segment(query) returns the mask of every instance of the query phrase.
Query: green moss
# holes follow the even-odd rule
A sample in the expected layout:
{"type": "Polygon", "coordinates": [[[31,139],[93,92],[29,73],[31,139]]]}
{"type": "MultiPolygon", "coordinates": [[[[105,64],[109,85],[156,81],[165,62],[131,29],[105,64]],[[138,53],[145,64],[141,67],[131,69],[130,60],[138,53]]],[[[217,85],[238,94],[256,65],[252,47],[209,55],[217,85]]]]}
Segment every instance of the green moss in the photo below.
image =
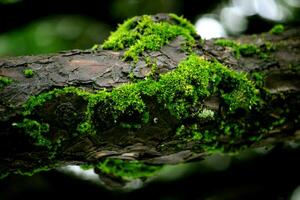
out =
{"type": "Polygon", "coordinates": [[[227,39],[218,39],[216,40],[215,40],[214,44],[217,45],[227,47],[236,47],[237,45],[235,41],[227,39]]]}
{"type": "Polygon", "coordinates": [[[80,134],[81,135],[90,134],[94,134],[95,130],[94,132],[92,124],[88,121],[85,121],[87,122],[80,123],[77,128],[77,130],[80,134]]]}
{"type": "Polygon", "coordinates": [[[117,159],[104,159],[106,160],[102,161],[95,166],[102,171],[104,173],[112,175],[116,177],[119,177],[125,180],[132,180],[140,178],[144,178],[152,176],[160,169],[161,169],[161,166],[157,165],[151,165],[142,163],[144,162],[136,161],[128,161],[117,159]]]}
{"type": "MultiPolygon", "coordinates": [[[[176,70],[162,76],[160,81],[164,87],[162,87],[162,91],[161,97],[166,100],[171,100],[178,94],[182,93],[184,98],[193,99],[193,104],[199,102],[212,95],[220,95],[227,105],[229,110],[235,111],[238,108],[248,109],[257,104],[258,100],[257,91],[253,83],[247,79],[247,74],[243,73],[239,73],[231,70],[225,66],[217,62],[209,62],[195,55],[191,55],[185,60],[181,61],[176,70]]],[[[174,110],[178,111],[182,108],[191,105],[186,105],[187,101],[179,101],[180,102],[169,103],[171,107],[175,106],[174,110]]],[[[183,109],[185,113],[187,110],[183,109]]]]}
{"type": "Polygon", "coordinates": [[[97,50],[99,48],[99,44],[94,44],[91,49],[93,51],[97,50]]]}
{"type": "Polygon", "coordinates": [[[0,90],[1,90],[5,87],[11,84],[12,83],[12,79],[8,78],[9,77],[0,76],[0,90]]]}
{"type": "Polygon", "coordinates": [[[246,56],[250,56],[256,54],[260,52],[260,49],[254,45],[248,44],[243,44],[239,45],[239,48],[238,48],[241,55],[246,56]]]}
{"type": "Polygon", "coordinates": [[[265,51],[272,51],[276,50],[276,48],[272,43],[267,41],[267,42],[264,43],[262,47],[263,48],[265,48],[265,51]]]}
{"type": "Polygon", "coordinates": [[[213,119],[214,117],[214,111],[204,108],[198,115],[199,118],[204,119],[213,119]]]}
{"type": "Polygon", "coordinates": [[[80,165],[80,168],[84,170],[89,170],[94,168],[94,165],[85,163],[85,164],[80,165]]]}
{"type": "Polygon", "coordinates": [[[26,78],[30,78],[33,77],[34,73],[32,69],[25,69],[23,72],[23,73],[26,78]]]}
{"type": "Polygon", "coordinates": [[[192,124],[188,126],[181,125],[176,131],[176,135],[182,138],[187,141],[191,140],[195,141],[199,141],[204,137],[202,133],[199,132],[199,128],[198,124],[192,124]]]}
{"type": "Polygon", "coordinates": [[[247,56],[257,55],[262,59],[267,59],[268,57],[268,53],[274,49],[273,45],[269,42],[267,42],[261,47],[251,44],[240,44],[232,40],[226,39],[218,39],[213,43],[216,45],[233,48],[232,49],[234,54],[237,59],[239,59],[241,55],[246,57],[247,56]]]}
{"type": "Polygon", "coordinates": [[[253,72],[252,74],[251,72],[251,77],[254,81],[258,88],[262,88],[260,89],[264,88],[264,83],[265,73],[263,72],[253,72]]]}
{"type": "Polygon", "coordinates": [[[38,173],[45,171],[49,171],[55,167],[56,166],[41,166],[43,167],[39,167],[31,170],[24,170],[20,169],[15,172],[15,174],[26,176],[31,176],[38,173]]]}
{"type": "Polygon", "coordinates": [[[49,131],[49,125],[45,123],[39,123],[38,121],[25,118],[22,122],[18,123],[16,123],[13,125],[24,130],[24,132],[30,136],[34,141],[34,144],[41,146],[51,147],[51,141],[46,138],[45,133],[46,135],[49,131]]]}
{"type": "Polygon", "coordinates": [[[176,23],[168,22],[154,22],[151,16],[145,15],[139,18],[135,17],[130,19],[126,21],[121,25],[119,25],[118,29],[110,35],[110,37],[103,43],[102,48],[105,49],[119,50],[126,49],[124,56],[124,59],[131,59],[137,61],[140,54],[144,51],[148,50],[153,51],[158,50],[164,45],[179,35],[184,37],[188,41],[193,43],[196,32],[192,24],[186,20],[181,17],[179,17],[174,14],[170,14],[170,18],[176,23]]]}
{"type": "Polygon", "coordinates": [[[0,173],[0,180],[3,179],[9,175],[9,173],[7,172],[3,172],[5,173],[0,173]]]}
{"type": "Polygon", "coordinates": [[[67,93],[75,94],[82,97],[86,98],[91,95],[91,94],[85,91],[75,87],[66,87],[62,89],[55,89],[48,92],[43,93],[37,96],[32,96],[29,98],[24,106],[24,108],[23,115],[25,116],[30,115],[33,110],[37,107],[42,105],[46,102],[50,100],[63,94],[69,94],[67,93]]]}
{"type": "Polygon", "coordinates": [[[281,34],[284,30],[284,26],[282,24],[278,24],[274,26],[269,32],[270,34],[277,35],[281,34]]]}
{"type": "Polygon", "coordinates": [[[131,71],[128,75],[128,79],[129,77],[130,81],[134,82],[135,80],[135,76],[133,72],[131,71]]]}
{"type": "Polygon", "coordinates": [[[84,164],[79,167],[84,170],[88,170],[96,168],[100,170],[101,170],[102,173],[108,174],[115,177],[120,178],[126,181],[154,176],[162,167],[162,165],[156,165],[146,164],[140,161],[130,161],[117,159],[107,158],[95,164],[84,164]]]}

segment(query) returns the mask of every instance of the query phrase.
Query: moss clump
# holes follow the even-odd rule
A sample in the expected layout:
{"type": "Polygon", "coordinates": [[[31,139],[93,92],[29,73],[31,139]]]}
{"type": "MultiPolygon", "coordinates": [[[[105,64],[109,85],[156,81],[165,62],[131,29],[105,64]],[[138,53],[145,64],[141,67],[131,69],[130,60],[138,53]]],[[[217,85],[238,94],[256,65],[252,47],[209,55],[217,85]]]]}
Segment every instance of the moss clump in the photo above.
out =
{"type": "Polygon", "coordinates": [[[132,18],[126,21],[121,25],[119,25],[118,29],[110,35],[110,37],[103,43],[102,48],[105,49],[120,50],[128,48],[124,55],[124,59],[131,59],[137,61],[140,54],[144,51],[148,50],[152,51],[159,50],[162,46],[166,44],[171,40],[178,36],[182,36],[189,42],[194,42],[194,36],[197,34],[192,24],[186,20],[174,14],[169,14],[170,18],[176,23],[168,22],[156,22],[149,16],[145,15],[139,18],[137,17],[132,18]]]}
{"type": "Polygon", "coordinates": [[[126,180],[132,180],[140,178],[144,178],[149,177],[155,175],[156,172],[161,169],[162,166],[158,165],[154,165],[144,164],[143,162],[137,161],[128,161],[117,159],[104,159],[106,160],[102,161],[95,166],[99,169],[104,173],[112,175],[115,177],[123,178],[121,179],[126,180]]]}
{"type": "Polygon", "coordinates": [[[268,57],[268,53],[273,50],[274,50],[274,48],[272,44],[268,42],[264,43],[266,44],[261,46],[263,47],[257,47],[256,45],[250,44],[240,44],[234,41],[227,39],[218,39],[213,43],[216,45],[227,47],[229,47],[233,49],[233,52],[236,58],[239,59],[241,55],[244,56],[248,56],[257,55],[261,58],[263,59],[267,59],[268,57]]]}
{"type": "Polygon", "coordinates": [[[25,69],[23,72],[23,73],[26,78],[30,78],[33,77],[34,73],[32,69],[25,69]]]}
{"type": "Polygon", "coordinates": [[[281,34],[284,30],[284,26],[282,24],[278,24],[274,26],[269,32],[270,34],[277,35],[281,34]]]}
{"type": "Polygon", "coordinates": [[[214,44],[216,45],[228,47],[236,47],[237,45],[237,43],[235,41],[227,39],[219,39],[215,40],[214,44]]]}
{"type": "MultiPolygon", "coordinates": [[[[195,55],[191,55],[185,60],[181,61],[176,70],[161,76],[159,81],[161,88],[159,92],[158,92],[161,99],[167,102],[170,111],[181,118],[189,116],[188,108],[196,105],[201,102],[206,98],[212,95],[220,96],[224,101],[227,106],[228,110],[233,111],[239,108],[248,109],[257,104],[258,100],[257,90],[256,90],[254,85],[251,81],[247,79],[247,74],[243,73],[238,73],[217,62],[209,62],[195,55]],[[177,96],[181,93],[181,98],[177,96]],[[188,102],[187,99],[191,99],[188,102]]],[[[203,110],[199,110],[201,113],[203,110]]]]}
{"type": "Polygon", "coordinates": [[[135,179],[144,178],[150,177],[155,175],[163,166],[161,165],[146,164],[140,161],[132,161],[117,159],[107,158],[95,164],[84,164],[80,166],[81,169],[86,170],[95,169],[95,168],[99,170],[103,173],[107,174],[116,178],[120,178],[124,181],[130,181],[135,179]]]}
{"type": "Polygon", "coordinates": [[[9,77],[0,76],[0,90],[1,90],[6,86],[10,85],[12,83],[12,79],[8,78],[9,77]]]}
{"type": "Polygon", "coordinates": [[[66,87],[62,89],[55,89],[48,92],[43,93],[37,96],[32,96],[29,98],[24,106],[24,108],[23,115],[26,116],[30,115],[31,113],[36,107],[41,106],[46,102],[53,99],[54,98],[64,94],[75,94],[82,97],[87,98],[90,94],[90,93],[75,87],[66,87]]]}
{"type": "Polygon", "coordinates": [[[29,135],[34,140],[34,144],[38,145],[39,146],[45,146],[50,148],[51,146],[51,141],[46,138],[45,133],[46,135],[49,131],[49,125],[45,123],[39,123],[38,121],[25,118],[22,122],[13,124],[17,127],[23,129],[25,133],[29,135]]]}

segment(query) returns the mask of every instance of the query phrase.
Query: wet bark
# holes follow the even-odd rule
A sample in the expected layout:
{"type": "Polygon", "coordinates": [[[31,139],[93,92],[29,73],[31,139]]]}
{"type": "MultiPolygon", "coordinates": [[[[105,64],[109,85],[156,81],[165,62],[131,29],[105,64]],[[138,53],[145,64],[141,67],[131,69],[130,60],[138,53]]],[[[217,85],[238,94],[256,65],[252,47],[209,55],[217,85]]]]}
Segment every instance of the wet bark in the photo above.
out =
{"type": "MultiPolygon", "coordinates": [[[[165,108],[152,104],[150,99],[146,100],[152,117],[149,123],[141,128],[133,129],[125,129],[118,124],[94,135],[79,137],[68,137],[51,157],[47,148],[36,146],[30,141],[30,137],[12,125],[22,120],[23,106],[29,98],[57,88],[62,88],[68,86],[74,86],[90,92],[105,89],[109,91],[118,86],[132,81],[130,77],[133,73],[135,80],[143,80],[151,70],[143,58],[135,65],[131,62],[122,60],[124,51],[93,50],[73,50],[56,54],[5,58],[0,58],[0,75],[11,78],[13,82],[0,90],[0,172],[15,172],[20,169],[29,170],[46,165],[60,165],[90,163],[109,157],[134,160],[140,160],[154,164],[172,164],[201,159],[209,154],[204,151],[200,151],[195,148],[198,142],[189,142],[185,144],[173,137],[176,131],[175,127],[180,122],[168,113],[165,108]],[[32,77],[24,76],[23,71],[29,68],[35,73],[32,77]]],[[[299,111],[300,101],[300,28],[294,28],[277,35],[266,33],[255,36],[243,36],[233,39],[242,43],[250,43],[262,47],[268,40],[277,48],[269,53],[269,59],[261,59],[258,55],[244,56],[236,58],[230,48],[215,45],[213,40],[207,40],[194,47],[194,52],[210,60],[216,59],[230,68],[237,71],[244,71],[249,73],[260,72],[265,73],[264,86],[273,97],[264,108],[264,115],[275,118],[280,118],[281,109],[291,109],[292,111],[287,120],[275,129],[271,130],[262,140],[247,144],[247,148],[262,146],[267,146],[283,142],[294,142],[300,139],[299,111]]],[[[36,117],[42,119],[52,125],[52,134],[69,135],[75,131],[73,127],[80,121],[80,116],[85,112],[87,104],[83,99],[75,95],[69,95],[55,99],[50,103],[45,103],[36,117]],[[77,116],[71,116],[69,111],[77,112],[77,116]]],[[[158,68],[158,74],[166,73],[175,69],[180,61],[187,57],[187,53],[181,50],[182,37],[178,37],[157,51],[153,52],[144,52],[142,56],[148,56],[157,60],[158,68]]],[[[220,108],[219,102],[212,99],[206,102],[213,107],[220,108]]]]}

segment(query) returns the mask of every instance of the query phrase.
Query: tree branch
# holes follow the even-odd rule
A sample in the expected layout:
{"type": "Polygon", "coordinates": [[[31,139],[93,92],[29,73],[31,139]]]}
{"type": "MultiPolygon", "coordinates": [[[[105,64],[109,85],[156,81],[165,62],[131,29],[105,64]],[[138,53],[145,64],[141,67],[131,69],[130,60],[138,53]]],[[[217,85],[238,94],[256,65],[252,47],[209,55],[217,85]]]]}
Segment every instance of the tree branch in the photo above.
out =
{"type": "MultiPolygon", "coordinates": [[[[300,120],[299,108],[300,104],[300,45],[299,28],[294,28],[275,35],[266,33],[227,40],[215,39],[204,41],[191,33],[192,41],[185,35],[176,35],[156,50],[151,50],[146,44],[143,51],[138,53],[138,58],[130,57],[128,51],[132,45],[120,50],[104,50],[100,48],[92,50],[74,50],[51,55],[31,56],[0,59],[0,170],[1,174],[26,172],[45,166],[54,166],[72,164],[96,163],[105,158],[142,161],[149,164],[174,164],[203,158],[216,150],[226,152],[261,146],[268,146],[279,142],[299,140],[300,120]],[[193,69],[189,64],[195,64],[193,69]]],[[[151,18],[155,24],[166,23],[185,29],[187,25],[178,21],[174,16],[159,14],[151,18]]],[[[140,22],[145,19],[140,17],[133,20],[130,25],[140,22]]],[[[128,30],[138,31],[134,27],[128,30]]]]}

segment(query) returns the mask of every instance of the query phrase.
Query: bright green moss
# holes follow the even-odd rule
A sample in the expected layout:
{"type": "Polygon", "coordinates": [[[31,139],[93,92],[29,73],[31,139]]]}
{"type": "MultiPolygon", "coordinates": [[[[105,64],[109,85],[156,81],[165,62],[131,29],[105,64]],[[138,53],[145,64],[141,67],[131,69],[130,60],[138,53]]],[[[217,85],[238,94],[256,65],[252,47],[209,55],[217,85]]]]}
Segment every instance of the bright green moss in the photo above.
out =
{"type": "Polygon", "coordinates": [[[197,34],[196,33],[194,25],[191,23],[186,19],[182,16],[179,16],[173,13],[170,13],[169,15],[173,21],[174,20],[176,23],[176,25],[178,25],[188,30],[189,30],[189,32],[193,35],[197,34]]]}
{"type": "Polygon", "coordinates": [[[284,26],[282,24],[278,24],[274,26],[269,32],[271,34],[276,35],[281,34],[284,30],[284,26]]]}
{"type": "Polygon", "coordinates": [[[150,57],[146,57],[145,60],[145,61],[147,65],[147,67],[150,67],[151,69],[151,70],[146,76],[147,78],[151,77],[149,78],[155,78],[155,77],[157,74],[158,67],[157,64],[157,60],[155,59],[151,59],[150,57]]]}
{"type": "Polygon", "coordinates": [[[97,50],[100,46],[98,45],[100,44],[94,44],[91,49],[93,51],[97,50]]]}
{"type": "Polygon", "coordinates": [[[268,57],[268,53],[274,49],[273,45],[269,42],[266,42],[265,45],[264,44],[262,48],[255,46],[257,45],[249,44],[240,44],[232,40],[226,39],[218,39],[213,43],[216,45],[228,47],[232,48],[235,57],[239,59],[241,55],[244,56],[248,56],[257,55],[262,59],[267,59],[268,57]]]}
{"type": "Polygon", "coordinates": [[[264,88],[264,83],[265,73],[261,72],[253,72],[252,74],[251,72],[251,77],[254,81],[256,85],[260,88],[264,88]]]}
{"type": "Polygon", "coordinates": [[[12,83],[12,79],[8,78],[9,77],[0,76],[0,90],[1,90],[6,86],[10,85],[12,83]]]}
{"type": "Polygon", "coordinates": [[[250,56],[256,54],[260,52],[260,49],[254,45],[248,44],[243,44],[239,45],[239,48],[238,48],[241,55],[246,56],[250,56]]]}
{"type": "Polygon", "coordinates": [[[33,70],[31,69],[25,69],[23,72],[24,76],[28,78],[31,78],[34,74],[33,70]]]}
{"type": "Polygon", "coordinates": [[[233,47],[237,46],[236,42],[232,41],[234,40],[224,39],[218,39],[213,43],[216,45],[228,47],[233,47]]]}
{"type": "Polygon", "coordinates": [[[88,163],[80,165],[80,168],[84,170],[89,170],[94,168],[94,165],[90,164],[86,164],[88,163]]]}
{"type": "Polygon", "coordinates": [[[103,160],[96,164],[84,164],[79,167],[84,170],[88,170],[96,168],[102,171],[102,173],[105,173],[128,181],[140,178],[144,178],[154,176],[162,167],[162,165],[156,165],[146,164],[140,161],[128,161],[124,160],[107,158],[103,160]]]}
{"type": "Polygon", "coordinates": [[[138,84],[130,83],[123,85],[117,89],[112,91],[110,94],[112,101],[115,103],[114,108],[114,109],[118,111],[123,112],[129,107],[133,107],[134,109],[135,110],[141,113],[144,111],[145,105],[142,99],[141,98],[141,92],[139,88],[138,89],[138,84]]]}
{"type": "Polygon", "coordinates": [[[196,32],[192,24],[186,20],[171,13],[170,18],[174,20],[175,24],[167,22],[154,22],[150,16],[145,15],[139,18],[135,17],[130,19],[126,21],[121,25],[119,25],[118,29],[110,35],[110,37],[103,43],[102,48],[107,49],[118,50],[127,49],[124,55],[124,59],[131,59],[137,61],[140,54],[144,51],[148,50],[153,51],[158,50],[164,45],[179,35],[184,37],[188,41],[193,43],[196,32]]]}
{"type": "Polygon", "coordinates": [[[225,66],[217,62],[209,62],[195,55],[190,55],[187,59],[182,61],[174,72],[171,72],[161,77],[161,82],[166,82],[167,88],[162,94],[163,98],[170,99],[177,93],[183,93],[184,96],[193,98],[195,103],[200,102],[205,98],[213,94],[220,95],[228,106],[228,109],[233,111],[238,108],[248,109],[257,104],[258,100],[257,91],[253,83],[247,79],[247,74],[243,73],[239,73],[231,70],[225,66]],[[230,90],[229,90],[225,87],[230,87],[230,90]],[[173,94],[171,91],[173,87],[173,94]]]}
{"type": "Polygon", "coordinates": [[[119,177],[125,180],[132,180],[140,178],[144,178],[152,176],[163,166],[144,164],[143,162],[137,161],[128,161],[117,159],[104,159],[106,160],[102,161],[95,166],[96,167],[98,168],[104,173],[112,175],[116,177],[119,177]]]}
{"type": "Polygon", "coordinates": [[[33,138],[35,144],[39,146],[45,146],[50,148],[51,146],[51,141],[46,138],[45,133],[46,135],[49,131],[49,125],[45,123],[39,123],[38,121],[25,118],[21,123],[18,123],[14,124],[15,126],[24,130],[24,132],[33,138]]]}
{"type": "Polygon", "coordinates": [[[92,125],[89,121],[85,121],[85,122],[79,124],[77,128],[77,130],[81,135],[90,134],[94,134],[95,132],[92,125]]]}
{"type": "Polygon", "coordinates": [[[199,118],[204,119],[213,119],[214,117],[214,111],[204,108],[198,115],[199,118]]]}
{"type": "Polygon", "coordinates": [[[62,89],[55,89],[51,91],[43,93],[37,96],[32,96],[29,98],[24,106],[24,110],[23,115],[26,116],[31,114],[31,113],[35,108],[35,107],[43,105],[45,102],[50,100],[63,94],[67,94],[70,93],[75,94],[82,97],[86,98],[91,96],[91,94],[80,89],[75,87],[66,87],[62,89]]]}

